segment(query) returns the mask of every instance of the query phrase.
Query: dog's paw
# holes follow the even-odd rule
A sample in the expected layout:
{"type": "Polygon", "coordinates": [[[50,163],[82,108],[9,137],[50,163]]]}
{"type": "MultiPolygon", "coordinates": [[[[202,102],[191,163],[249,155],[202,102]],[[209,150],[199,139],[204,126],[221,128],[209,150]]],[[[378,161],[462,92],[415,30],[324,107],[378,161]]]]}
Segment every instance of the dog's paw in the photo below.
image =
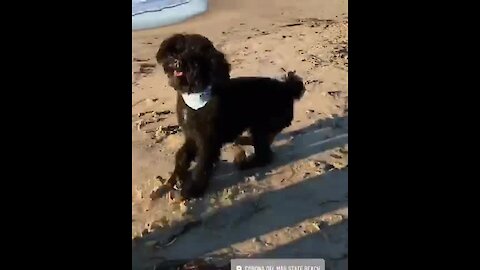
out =
{"type": "Polygon", "coordinates": [[[174,173],[170,176],[170,178],[163,184],[171,189],[179,190],[182,188],[183,182],[185,182],[186,179],[188,179],[189,175],[188,173],[183,175],[178,175],[174,173]]]}
{"type": "Polygon", "coordinates": [[[176,173],[172,173],[172,174],[169,178],[165,183],[165,185],[171,188],[173,188],[177,183],[180,180],[177,174],[176,173]]]}
{"type": "Polygon", "coordinates": [[[180,192],[181,198],[181,200],[188,200],[201,197],[203,196],[206,190],[207,186],[204,182],[196,181],[188,181],[182,188],[180,192]]]}
{"type": "Polygon", "coordinates": [[[243,161],[238,163],[237,166],[239,170],[248,170],[259,166],[255,160],[250,158],[247,159],[243,161]]]}

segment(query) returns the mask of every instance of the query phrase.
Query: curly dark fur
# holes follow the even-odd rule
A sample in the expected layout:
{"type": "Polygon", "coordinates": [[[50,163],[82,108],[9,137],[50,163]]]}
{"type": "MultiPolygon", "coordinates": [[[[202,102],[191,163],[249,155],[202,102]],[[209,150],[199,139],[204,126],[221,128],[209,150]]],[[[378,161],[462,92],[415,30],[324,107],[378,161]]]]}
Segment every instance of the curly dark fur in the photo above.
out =
{"type": "Polygon", "coordinates": [[[215,48],[212,42],[207,38],[198,34],[175,34],[162,42],[156,56],[157,62],[161,64],[169,79],[169,83],[173,88],[187,92],[192,92],[196,89],[202,89],[210,84],[224,81],[230,79],[230,65],[227,61],[224,54],[215,48]],[[181,72],[185,72],[186,76],[174,76],[174,70],[181,72]],[[196,57],[198,61],[185,62],[184,59],[191,59],[196,57]],[[200,70],[197,65],[202,65],[200,70]]]}
{"type": "Polygon", "coordinates": [[[163,42],[157,55],[157,60],[164,65],[164,70],[169,78],[170,84],[177,92],[177,117],[185,136],[185,142],[177,152],[174,172],[167,182],[169,186],[174,186],[178,181],[181,185],[181,196],[186,199],[202,196],[207,188],[209,179],[219,158],[221,147],[226,143],[236,141],[243,132],[248,130],[251,135],[251,142],[255,150],[255,154],[237,164],[242,169],[247,169],[265,165],[272,161],[273,155],[270,147],[275,136],[282,130],[290,125],[293,118],[293,101],[301,98],[305,90],[302,79],[293,72],[289,72],[283,80],[260,77],[245,77],[228,79],[225,72],[229,70],[229,66],[222,54],[207,44],[211,42],[207,39],[197,35],[193,36],[187,36],[183,35],[170,38],[163,42]],[[207,85],[212,85],[212,99],[202,108],[195,110],[186,105],[181,94],[203,91],[207,85]],[[197,161],[190,178],[187,172],[193,160],[197,161]]]}

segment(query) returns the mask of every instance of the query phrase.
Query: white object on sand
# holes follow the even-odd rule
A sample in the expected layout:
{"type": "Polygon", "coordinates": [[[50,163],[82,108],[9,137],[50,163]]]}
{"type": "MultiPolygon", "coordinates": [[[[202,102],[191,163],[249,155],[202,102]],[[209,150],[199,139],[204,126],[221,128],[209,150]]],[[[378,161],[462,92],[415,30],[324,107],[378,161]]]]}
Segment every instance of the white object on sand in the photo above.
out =
{"type": "Polygon", "coordinates": [[[206,11],[208,7],[208,0],[132,0],[132,30],[136,30],[153,28],[178,23],[191,17],[202,13],[206,11]]]}

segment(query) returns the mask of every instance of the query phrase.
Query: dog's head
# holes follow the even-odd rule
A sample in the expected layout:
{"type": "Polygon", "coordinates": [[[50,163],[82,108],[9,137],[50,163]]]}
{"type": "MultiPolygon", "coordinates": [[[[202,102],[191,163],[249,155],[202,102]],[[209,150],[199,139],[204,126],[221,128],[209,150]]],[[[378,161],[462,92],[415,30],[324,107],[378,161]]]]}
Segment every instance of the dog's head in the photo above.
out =
{"type": "Polygon", "coordinates": [[[157,62],[162,65],[163,69],[169,79],[169,83],[175,90],[188,93],[201,91],[206,87],[214,83],[229,80],[230,66],[223,53],[217,50],[214,46],[212,42],[205,37],[197,34],[175,34],[162,42],[156,56],[157,62]]]}

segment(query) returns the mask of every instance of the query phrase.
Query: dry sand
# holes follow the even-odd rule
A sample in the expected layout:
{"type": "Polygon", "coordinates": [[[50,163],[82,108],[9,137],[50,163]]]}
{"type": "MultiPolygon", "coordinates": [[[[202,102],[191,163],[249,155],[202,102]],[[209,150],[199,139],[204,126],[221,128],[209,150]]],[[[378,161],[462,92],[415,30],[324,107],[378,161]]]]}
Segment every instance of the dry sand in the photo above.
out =
{"type": "Polygon", "coordinates": [[[348,25],[347,0],[301,0],[295,1],[275,0],[211,0],[209,12],[181,24],[133,33],[132,48],[132,236],[132,269],[154,269],[153,266],[167,259],[209,257],[225,260],[232,257],[318,257],[326,259],[327,269],[347,269],[348,183],[348,25]],[[200,33],[210,38],[227,56],[232,65],[232,76],[253,75],[278,76],[285,70],[296,70],[304,79],[307,91],[303,99],[296,104],[294,123],[278,136],[274,144],[275,162],[265,168],[242,172],[232,166],[232,148],[227,145],[222,153],[222,158],[205,198],[182,205],[169,205],[165,199],[151,200],[148,196],[161,185],[161,179],[168,178],[173,168],[175,152],[183,141],[182,133],[176,131],[175,93],[168,85],[161,69],[155,66],[154,54],[164,37],[177,32],[200,33]]]}

